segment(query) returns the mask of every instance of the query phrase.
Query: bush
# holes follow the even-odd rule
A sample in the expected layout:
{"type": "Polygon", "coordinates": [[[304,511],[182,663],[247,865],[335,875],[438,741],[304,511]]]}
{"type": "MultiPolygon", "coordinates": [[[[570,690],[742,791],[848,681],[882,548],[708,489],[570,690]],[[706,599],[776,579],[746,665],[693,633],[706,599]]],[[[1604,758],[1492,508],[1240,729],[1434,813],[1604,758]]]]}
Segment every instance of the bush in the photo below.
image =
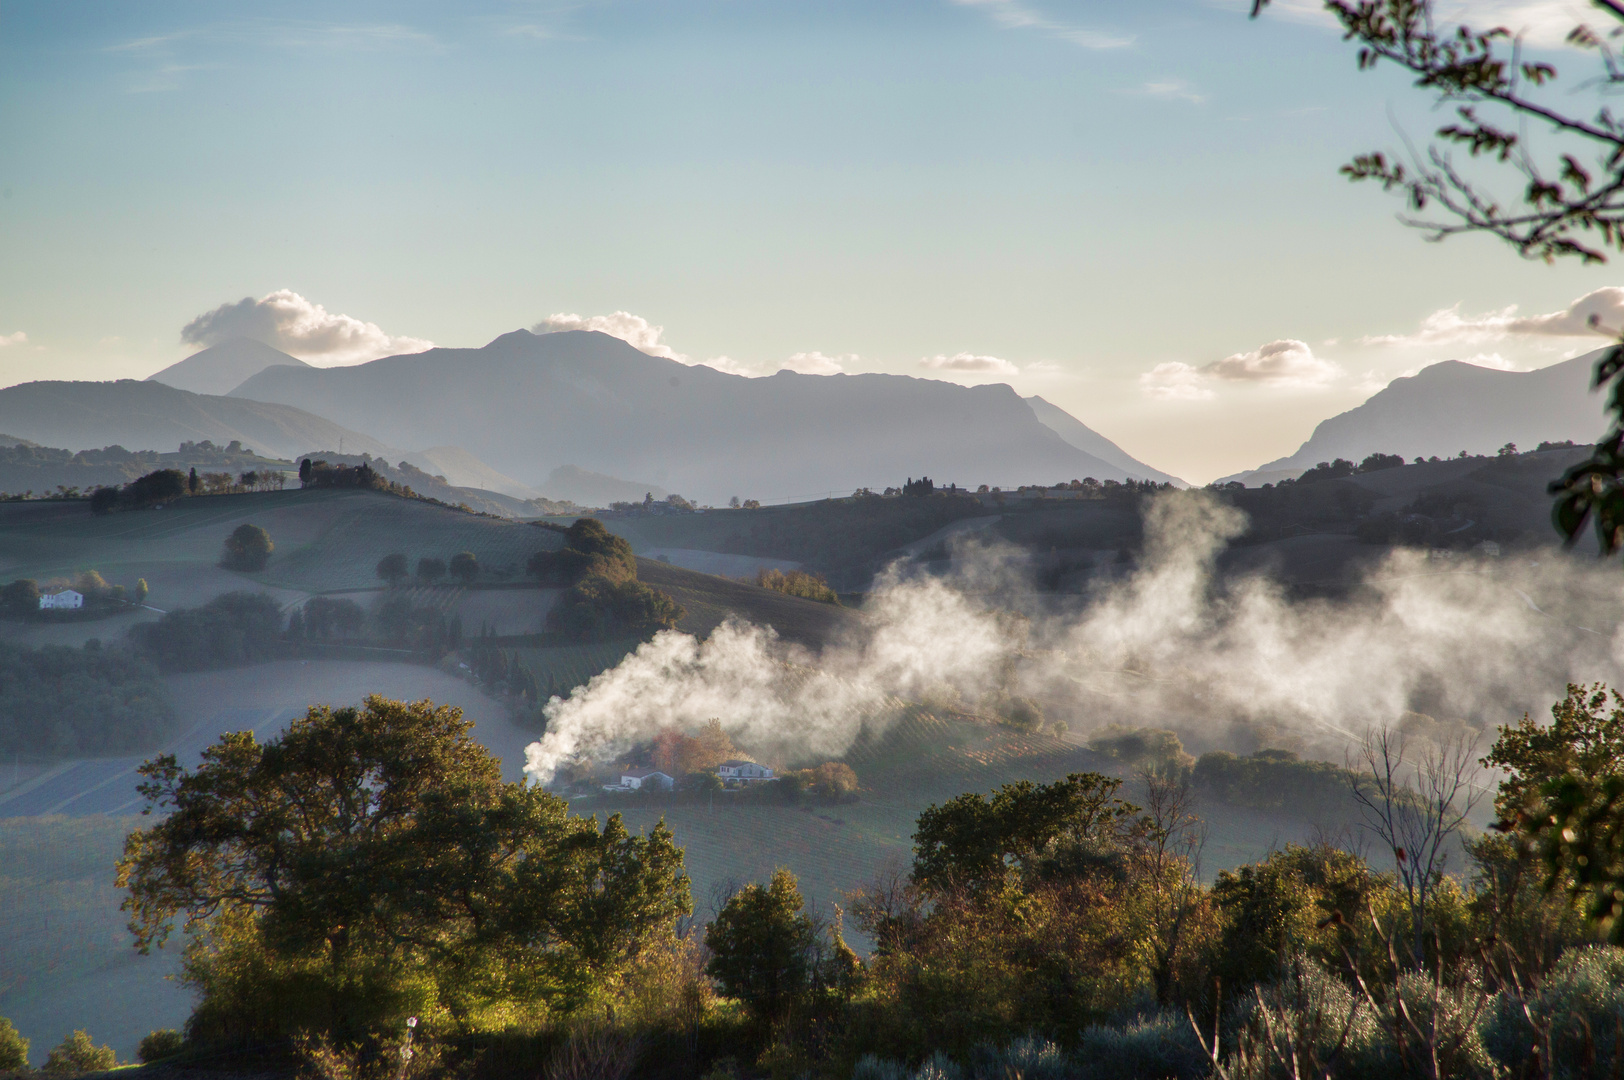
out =
{"type": "Polygon", "coordinates": [[[1179,736],[1170,730],[1154,728],[1131,729],[1115,724],[1105,727],[1087,742],[1090,749],[1116,759],[1131,769],[1147,768],[1156,770],[1170,776],[1184,776],[1196,763],[1196,759],[1185,752],[1179,736]]]}
{"type": "Polygon", "coordinates": [[[476,556],[470,552],[464,551],[453,556],[449,561],[448,570],[451,576],[458,579],[466,586],[471,586],[479,575],[481,569],[476,556]]]}
{"type": "Polygon", "coordinates": [[[995,1080],[1007,1077],[1019,1077],[1023,1080],[1068,1080],[1072,1073],[1065,1054],[1052,1042],[1030,1037],[1014,1040],[1002,1049],[986,1046],[978,1048],[974,1056],[973,1072],[975,1076],[995,1080]]]}
{"type": "Polygon", "coordinates": [[[140,1040],[136,1057],[141,1063],[146,1064],[167,1058],[179,1053],[184,1048],[184,1038],[179,1031],[171,1029],[154,1030],[140,1040]]]}
{"type": "Polygon", "coordinates": [[[95,1046],[91,1037],[84,1029],[76,1030],[57,1047],[51,1051],[43,1068],[43,1072],[70,1074],[100,1072],[112,1069],[116,1063],[116,1053],[108,1046],[95,1046]]]}
{"type": "Polygon", "coordinates": [[[903,1065],[897,1062],[879,1058],[871,1053],[860,1058],[853,1069],[852,1080],[910,1080],[909,1070],[903,1065]]]}
{"type": "Polygon", "coordinates": [[[164,671],[189,671],[229,667],[262,661],[280,653],[283,621],[280,609],[272,597],[263,593],[234,592],[218,596],[200,608],[172,610],[153,623],[140,624],[129,630],[134,647],[154,660],[164,671]]]}
{"type": "Polygon", "coordinates": [[[251,572],[263,569],[275,547],[267,532],[258,526],[246,523],[237,527],[224,543],[224,551],[221,565],[227,569],[251,572]]]}
{"type": "Polygon", "coordinates": [[[1197,1041],[1185,1015],[1168,1011],[1135,1017],[1121,1026],[1092,1025],[1082,1032],[1074,1057],[1078,1065],[1076,1075],[1083,1080],[1138,1080],[1151,1077],[1190,1080],[1206,1076],[1210,1069],[1208,1057],[1197,1041]]]}
{"type": "Polygon", "coordinates": [[[0,1016],[0,1072],[11,1071],[25,1071],[28,1067],[28,1058],[29,1040],[21,1035],[8,1019],[0,1016]]]}
{"type": "Polygon", "coordinates": [[[764,568],[759,570],[754,583],[759,586],[793,596],[839,606],[838,596],[823,576],[799,570],[785,571],[764,568]]]}
{"type": "MultiPolygon", "coordinates": [[[[1595,1058],[1593,1068],[1583,1075],[1612,1076],[1624,1066],[1616,1057],[1615,1035],[1624,1019],[1624,947],[1601,946],[1567,951],[1528,999],[1529,1010],[1538,1021],[1551,1024],[1553,1077],[1562,1078],[1582,1076],[1577,1066],[1584,1056],[1587,1032],[1595,1058]]],[[[1504,990],[1495,999],[1482,1026],[1483,1041],[1490,1053],[1518,1076],[1527,1068],[1532,1049],[1540,1039],[1525,1017],[1516,996],[1504,990]]]]}

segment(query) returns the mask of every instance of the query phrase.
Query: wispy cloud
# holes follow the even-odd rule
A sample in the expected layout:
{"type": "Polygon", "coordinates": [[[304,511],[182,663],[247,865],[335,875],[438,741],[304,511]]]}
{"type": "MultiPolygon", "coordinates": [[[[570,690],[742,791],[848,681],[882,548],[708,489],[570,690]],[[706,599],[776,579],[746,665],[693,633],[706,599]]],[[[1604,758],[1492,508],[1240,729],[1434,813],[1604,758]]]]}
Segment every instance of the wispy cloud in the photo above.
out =
{"type": "Polygon", "coordinates": [[[1410,347],[1444,344],[1489,342],[1517,336],[1566,337],[1591,337],[1601,334],[1616,334],[1624,329],[1624,287],[1603,287],[1581,296],[1561,310],[1533,316],[1517,316],[1517,305],[1481,315],[1461,314],[1461,303],[1434,312],[1423,319],[1420,327],[1412,333],[1368,336],[1360,340],[1364,345],[1410,347]],[[1598,320],[1600,329],[1590,326],[1591,318],[1598,320]]]}
{"type": "Polygon", "coordinates": [[[780,368],[803,374],[826,375],[843,373],[849,365],[855,365],[861,358],[855,354],[845,354],[831,356],[815,351],[794,353],[780,368]]]}
{"type": "Polygon", "coordinates": [[[920,359],[919,365],[924,368],[940,371],[983,374],[1014,375],[1019,373],[1019,368],[1014,363],[998,357],[961,352],[950,356],[942,355],[920,359]]]}
{"type": "Polygon", "coordinates": [[[19,345],[26,344],[27,340],[27,333],[20,331],[8,335],[0,334],[0,348],[19,345]]]}
{"type": "Polygon", "coordinates": [[[1061,22],[1050,18],[1019,0],[951,0],[955,4],[983,11],[999,25],[1011,29],[1023,29],[1039,31],[1084,48],[1098,50],[1122,48],[1131,45],[1135,40],[1134,36],[1061,22]]]}
{"type": "Polygon", "coordinates": [[[1293,339],[1279,339],[1247,352],[1239,353],[1199,366],[1176,361],[1161,363],[1139,377],[1141,390],[1152,397],[1164,400],[1203,400],[1215,397],[1215,384],[1225,382],[1264,384],[1292,388],[1313,388],[1327,385],[1340,379],[1345,373],[1339,364],[1314,355],[1308,343],[1293,339]]]}
{"type": "Polygon", "coordinates": [[[1199,92],[1185,80],[1177,78],[1148,81],[1136,87],[1120,89],[1117,93],[1170,100],[1182,101],[1199,106],[1207,101],[1207,96],[1199,92]]]}

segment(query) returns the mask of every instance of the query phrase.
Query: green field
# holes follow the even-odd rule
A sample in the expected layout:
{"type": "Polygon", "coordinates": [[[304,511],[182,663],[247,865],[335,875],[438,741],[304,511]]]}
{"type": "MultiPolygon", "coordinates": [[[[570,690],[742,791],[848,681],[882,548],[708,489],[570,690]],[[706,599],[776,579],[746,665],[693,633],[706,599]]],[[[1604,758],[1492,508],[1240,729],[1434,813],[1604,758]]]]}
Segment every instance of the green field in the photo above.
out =
{"type": "Polygon", "coordinates": [[[26,577],[45,582],[95,568],[112,583],[129,585],[144,577],[152,588],[148,603],[159,608],[196,605],[230,588],[268,587],[291,600],[299,595],[376,586],[375,564],[384,554],[403,550],[414,563],[419,556],[445,557],[472,550],[492,579],[522,580],[525,560],[536,551],[560,546],[558,533],[512,521],[488,518],[371,491],[327,489],[200,497],[179,500],[163,508],[93,516],[84,502],[0,503],[0,579],[26,577]],[[265,527],[276,546],[269,566],[260,574],[244,575],[218,569],[223,542],[243,522],[265,527]]]}

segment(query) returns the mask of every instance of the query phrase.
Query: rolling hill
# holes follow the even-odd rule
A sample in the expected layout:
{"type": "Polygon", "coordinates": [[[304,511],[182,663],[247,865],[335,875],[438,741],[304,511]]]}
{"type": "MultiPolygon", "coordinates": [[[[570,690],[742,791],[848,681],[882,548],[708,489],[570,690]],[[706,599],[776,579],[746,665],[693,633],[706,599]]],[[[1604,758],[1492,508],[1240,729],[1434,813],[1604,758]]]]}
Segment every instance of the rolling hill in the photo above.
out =
{"type": "Polygon", "coordinates": [[[173,450],[183,442],[208,440],[223,446],[235,440],[263,454],[287,459],[311,448],[342,445],[350,453],[366,452],[392,458],[400,456],[378,440],[292,406],[228,397],[197,394],[156,381],[119,380],[106,382],[35,381],[0,389],[0,431],[46,446],[73,450],[98,449],[114,444],[133,450],[173,450]]]}
{"type": "Polygon", "coordinates": [[[148,377],[148,381],[153,381],[198,394],[211,395],[224,395],[237,385],[267,367],[281,365],[308,367],[303,361],[254,339],[235,338],[194,354],[148,377]]]}
{"type": "Polygon", "coordinates": [[[1455,361],[1435,364],[1410,377],[1397,379],[1358,407],[1321,422],[1297,452],[1218,482],[1236,481],[1254,486],[1296,475],[1318,463],[1342,458],[1358,462],[1371,453],[1399,454],[1405,457],[1455,457],[1463,450],[1470,454],[1491,454],[1509,441],[1528,451],[1544,441],[1593,442],[1605,430],[1602,396],[1589,392],[1591,375],[1601,350],[1530,372],[1501,371],[1455,361]]]}
{"type": "Polygon", "coordinates": [[[460,445],[498,470],[533,485],[562,464],[615,477],[632,477],[717,504],[733,496],[771,500],[894,485],[921,475],[966,486],[1049,483],[1076,478],[1127,479],[1128,471],[1076,447],[1039,420],[1031,406],[1006,385],[966,387],[941,381],[880,374],[813,376],[786,371],[757,380],[644,354],[620,339],[586,330],[536,335],[520,329],[477,349],[439,348],[343,368],[268,367],[232,391],[232,396],[311,410],[395,445],[460,445]]]}

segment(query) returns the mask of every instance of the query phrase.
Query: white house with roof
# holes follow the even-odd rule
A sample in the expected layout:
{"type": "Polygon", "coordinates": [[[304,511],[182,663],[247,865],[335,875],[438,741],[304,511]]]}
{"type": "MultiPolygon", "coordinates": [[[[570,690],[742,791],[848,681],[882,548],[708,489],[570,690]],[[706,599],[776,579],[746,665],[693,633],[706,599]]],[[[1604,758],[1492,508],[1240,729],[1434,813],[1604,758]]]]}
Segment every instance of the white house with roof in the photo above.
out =
{"type": "Polygon", "coordinates": [[[39,599],[39,610],[62,609],[79,609],[83,607],[84,595],[72,589],[63,589],[53,593],[42,594],[39,599]]]}
{"type": "Polygon", "coordinates": [[[722,763],[718,766],[717,775],[725,783],[754,784],[776,779],[771,768],[753,761],[734,759],[722,763]]]}
{"type": "Polygon", "coordinates": [[[670,775],[650,767],[634,767],[623,770],[619,785],[605,785],[606,790],[617,790],[622,791],[647,789],[651,790],[670,791],[674,785],[674,780],[670,775]]]}

